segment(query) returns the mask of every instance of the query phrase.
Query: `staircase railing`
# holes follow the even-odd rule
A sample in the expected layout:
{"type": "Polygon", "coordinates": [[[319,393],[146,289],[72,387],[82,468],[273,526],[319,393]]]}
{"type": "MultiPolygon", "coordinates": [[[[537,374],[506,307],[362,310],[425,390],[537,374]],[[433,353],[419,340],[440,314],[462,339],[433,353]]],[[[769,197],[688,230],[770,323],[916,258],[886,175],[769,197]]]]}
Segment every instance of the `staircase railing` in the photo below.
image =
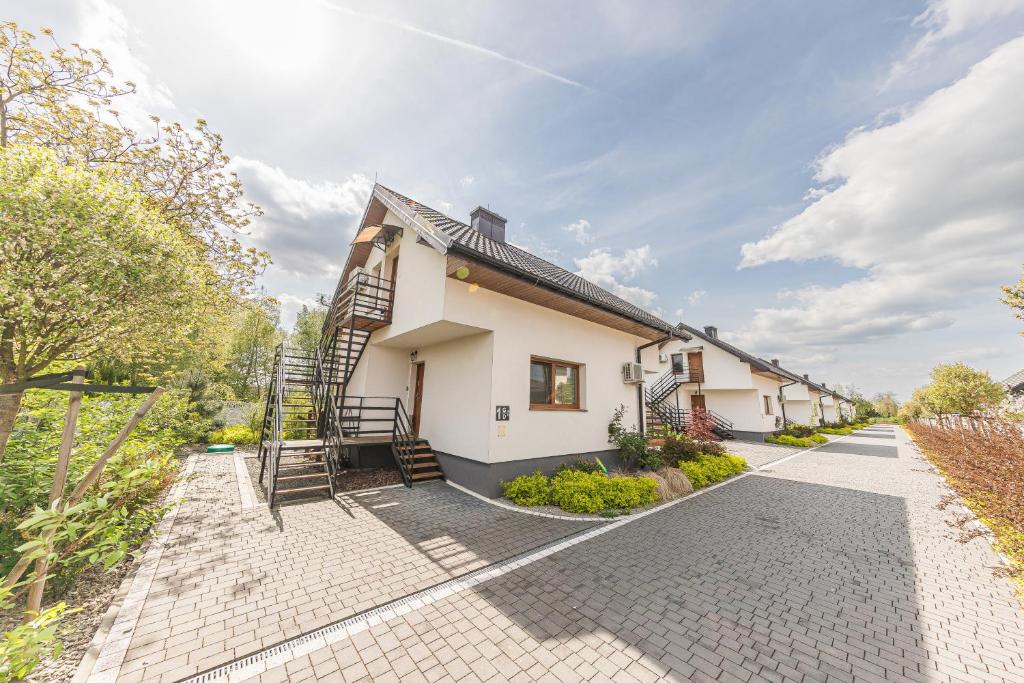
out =
{"type": "Polygon", "coordinates": [[[411,421],[400,399],[395,397],[395,415],[392,439],[392,450],[406,487],[412,487],[412,474],[418,436],[413,430],[411,421]]]}
{"type": "Polygon", "coordinates": [[[333,483],[342,459],[342,441],[343,435],[340,424],[339,414],[331,393],[331,385],[327,379],[320,348],[317,348],[314,354],[313,381],[311,387],[311,393],[317,416],[318,433],[322,440],[331,486],[332,498],[334,492],[333,483]]]}
{"type": "Polygon", "coordinates": [[[720,436],[732,436],[733,422],[729,420],[719,413],[705,409],[711,419],[720,436]]]}
{"type": "Polygon", "coordinates": [[[648,400],[654,403],[659,403],[672,393],[681,383],[679,375],[671,370],[665,373],[656,381],[647,388],[648,400]]]}
{"type": "Polygon", "coordinates": [[[276,354],[276,375],[274,380],[276,387],[274,394],[274,412],[271,444],[269,449],[268,494],[268,505],[272,509],[277,485],[278,467],[283,439],[283,404],[285,360],[283,343],[281,343],[276,354]]]}

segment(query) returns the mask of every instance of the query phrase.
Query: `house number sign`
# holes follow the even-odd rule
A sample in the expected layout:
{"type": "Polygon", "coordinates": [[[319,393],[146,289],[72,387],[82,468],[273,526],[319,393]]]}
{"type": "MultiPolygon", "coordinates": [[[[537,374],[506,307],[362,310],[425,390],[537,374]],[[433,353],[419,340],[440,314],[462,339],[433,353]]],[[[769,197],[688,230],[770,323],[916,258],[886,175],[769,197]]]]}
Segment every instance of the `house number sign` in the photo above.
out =
{"type": "Polygon", "coordinates": [[[507,405],[499,405],[495,407],[495,421],[509,421],[510,417],[510,407],[507,405]]]}

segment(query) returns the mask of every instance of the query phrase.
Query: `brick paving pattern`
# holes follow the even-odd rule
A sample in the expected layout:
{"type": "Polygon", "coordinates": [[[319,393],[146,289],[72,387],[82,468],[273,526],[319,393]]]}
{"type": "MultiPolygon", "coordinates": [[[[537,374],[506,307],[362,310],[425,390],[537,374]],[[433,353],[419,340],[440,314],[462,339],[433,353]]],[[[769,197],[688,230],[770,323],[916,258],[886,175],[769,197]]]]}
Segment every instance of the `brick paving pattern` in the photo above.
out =
{"type": "Polygon", "coordinates": [[[728,452],[745,458],[750,467],[756,468],[781,459],[798,452],[803,449],[760,442],[729,440],[723,442],[728,452]]]}
{"type": "Polygon", "coordinates": [[[960,544],[936,505],[947,490],[900,435],[893,441],[891,428],[875,428],[840,442],[851,448],[810,452],[627,525],[263,673],[259,680],[494,681],[651,681],[661,679],[696,681],[1024,681],[1024,618],[1008,580],[993,575],[996,556],[983,538],[960,544]],[[889,447],[890,457],[858,453],[856,446],[889,447]]]}
{"type": "Polygon", "coordinates": [[[237,479],[240,475],[231,456],[201,455],[196,465],[197,479],[190,481],[117,680],[122,681],[171,681],[200,672],[353,614],[594,526],[593,522],[553,520],[503,510],[438,482],[369,492],[338,495],[337,500],[317,499],[279,507],[271,513],[264,504],[244,510],[237,479]]]}

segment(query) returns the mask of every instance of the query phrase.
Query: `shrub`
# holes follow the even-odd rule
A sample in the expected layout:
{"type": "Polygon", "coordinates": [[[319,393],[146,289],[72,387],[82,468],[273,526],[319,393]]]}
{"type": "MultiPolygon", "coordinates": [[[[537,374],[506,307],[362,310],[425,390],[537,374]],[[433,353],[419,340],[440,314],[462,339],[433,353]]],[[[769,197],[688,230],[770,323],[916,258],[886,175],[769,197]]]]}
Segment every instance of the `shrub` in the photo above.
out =
{"type": "Polygon", "coordinates": [[[661,449],[663,456],[670,460],[694,460],[702,451],[699,443],[688,435],[668,431],[664,436],[665,442],[661,449]]]}
{"type": "Polygon", "coordinates": [[[240,445],[251,444],[256,444],[259,438],[259,434],[246,424],[239,424],[229,426],[214,432],[210,436],[211,443],[223,443],[240,445]]]}
{"type": "Polygon", "coordinates": [[[540,470],[528,475],[521,475],[509,482],[503,482],[504,494],[507,498],[517,505],[530,506],[548,505],[551,501],[551,486],[547,477],[540,470]]]}
{"type": "Polygon", "coordinates": [[[821,427],[817,430],[819,434],[842,435],[848,435],[853,433],[854,428],[850,426],[840,428],[830,427],[821,427]]]}
{"type": "MultiPolygon", "coordinates": [[[[67,612],[65,603],[59,602],[44,610],[26,623],[22,623],[3,633],[0,639],[0,681],[22,680],[26,676],[46,657],[59,658],[63,646],[57,639],[58,623],[67,612]]],[[[0,609],[13,609],[15,605],[10,589],[0,586],[0,609]]]]}
{"type": "Polygon", "coordinates": [[[601,492],[605,508],[629,509],[658,501],[658,484],[655,479],[643,476],[639,477],[615,476],[604,480],[601,492]]]}
{"type": "Polygon", "coordinates": [[[572,470],[586,472],[602,472],[601,466],[594,460],[589,460],[581,457],[570,463],[564,463],[558,466],[556,473],[567,470],[572,470]]]}
{"type": "Polygon", "coordinates": [[[808,437],[802,438],[783,434],[779,435],[774,435],[766,437],[766,442],[774,444],[806,448],[814,446],[822,443],[826,443],[828,439],[820,434],[814,434],[808,437]]]}
{"type": "Polygon", "coordinates": [[[643,454],[639,457],[638,462],[640,467],[653,472],[661,468],[665,462],[662,454],[659,450],[651,448],[647,448],[643,454]]]}
{"type": "Polygon", "coordinates": [[[679,467],[689,480],[694,489],[702,488],[742,472],[746,469],[746,461],[739,456],[728,455],[714,456],[702,455],[692,461],[680,461],[679,467]]]}
{"type": "Polygon", "coordinates": [[[783,434],[799,438],[804,438],[813,435],[816,431],[815,427],[808,425],[797,424],[795,425],[791,425],[782,431],[781,434],[783,434]]]}
{"type": "Polygon", "coordinates": [[[551,502],[565,511],[579,513],[597,513],[606,507],[604,502],[603,491],[608,478],[600,473],[590,473],[568,470],[556,474],[551,481],[550,496],[551,502]]]}

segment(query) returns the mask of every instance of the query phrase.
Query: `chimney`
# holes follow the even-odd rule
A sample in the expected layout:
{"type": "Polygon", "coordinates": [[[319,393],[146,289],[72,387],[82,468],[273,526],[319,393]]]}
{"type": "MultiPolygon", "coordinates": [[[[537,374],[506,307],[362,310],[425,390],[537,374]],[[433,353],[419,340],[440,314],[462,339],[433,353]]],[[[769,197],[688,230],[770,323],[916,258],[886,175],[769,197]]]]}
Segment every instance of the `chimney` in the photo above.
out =
{"type": "Polygon", "coordinates": [[[495,213],[479,206],[471,212],[471,226],[484,236],[498,242],[505,243],[505,237],[506,219],[495,213]]]}
{"type": "Polygon", "coordinates": [[[706,335],[711,338],[718,338],[718,331],[717,327],[713,326],[705,326],[704,329],[706,335]]]}
{"type": "Polygon", "coordinates": [[[827,386],[825,382],[821,382],[820,385],[821,387],[826,388],[827,388],[827,386]]]}
{"type": "Polygon", "coordinates": [[[803,373],[803,379],[809,381],[809,374],[805,373],[804,375],[803,373]]]}
{"type": "Polygon", "coordinates": [[[779,359],[776,358],[771,360],[771,363],[776,366],[780,366],[780,363],[779,359]]]}

